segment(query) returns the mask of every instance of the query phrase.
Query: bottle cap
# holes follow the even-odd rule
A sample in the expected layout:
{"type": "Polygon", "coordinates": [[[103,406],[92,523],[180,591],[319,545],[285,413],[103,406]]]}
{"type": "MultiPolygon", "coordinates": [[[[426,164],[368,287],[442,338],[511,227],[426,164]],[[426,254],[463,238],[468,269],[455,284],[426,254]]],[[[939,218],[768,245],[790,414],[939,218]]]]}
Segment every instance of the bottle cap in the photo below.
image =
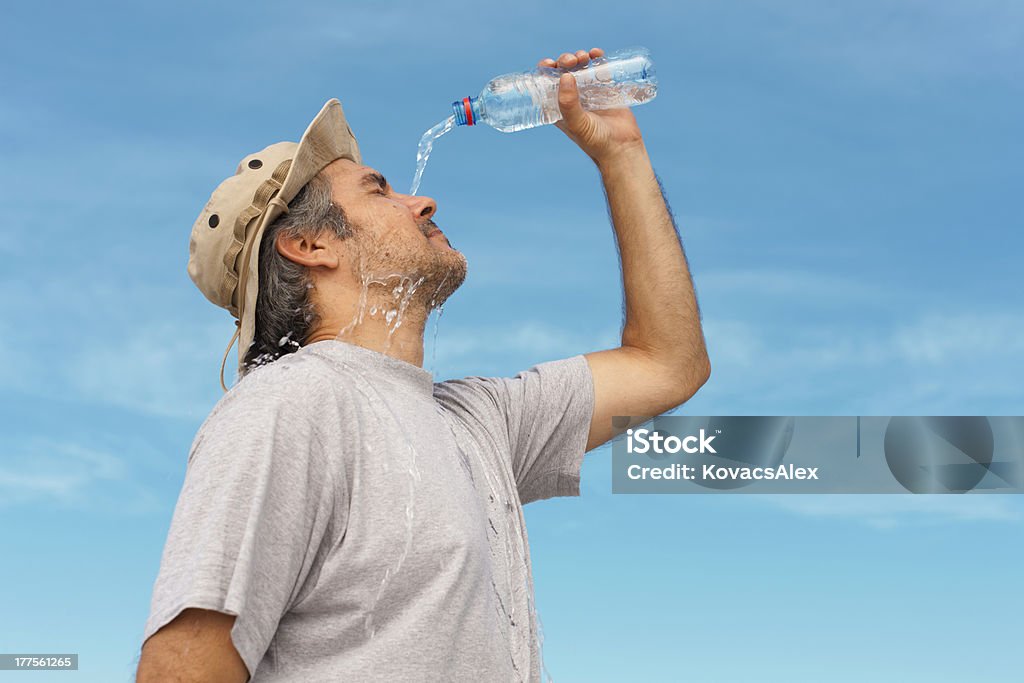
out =
{"type": "Polygon", "coordinates": [[[466,97],[461,100],[456,101],[452,103],[455,120],[457,125],[475,125],[479,118],[479,108],[477,98],[473,97],[466,97]]]}

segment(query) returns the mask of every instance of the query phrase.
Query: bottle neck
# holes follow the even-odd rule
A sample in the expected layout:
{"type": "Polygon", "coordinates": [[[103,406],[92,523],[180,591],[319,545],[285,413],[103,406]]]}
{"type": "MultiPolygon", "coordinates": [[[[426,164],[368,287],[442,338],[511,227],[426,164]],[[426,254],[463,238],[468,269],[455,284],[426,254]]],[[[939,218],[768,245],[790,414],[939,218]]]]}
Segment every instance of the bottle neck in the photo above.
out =
{"type": "Polygon", "coordinates": [[[481,108],[477,97],[467,97],[460,100],[453,102],[452,106],[456,124],[460,126],[465,125],[471,126],[477,124],[481,117],[481,108]]]}

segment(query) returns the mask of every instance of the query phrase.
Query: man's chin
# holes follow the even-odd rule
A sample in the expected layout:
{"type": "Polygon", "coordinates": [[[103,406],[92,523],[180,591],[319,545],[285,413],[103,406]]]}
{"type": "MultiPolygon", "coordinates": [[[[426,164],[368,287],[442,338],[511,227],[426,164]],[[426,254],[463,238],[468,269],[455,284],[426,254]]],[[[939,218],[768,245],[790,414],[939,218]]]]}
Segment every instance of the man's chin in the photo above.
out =
{"type": "Polygon", "coordinates": [[[464,255],[449,246],[444,254],[444,265],[436,269],[430,283],[425,285],[433,290],[429,302],[429,308],[433,309],[442,305],[464,282],[468,271],[468,264],[464,255]]]}

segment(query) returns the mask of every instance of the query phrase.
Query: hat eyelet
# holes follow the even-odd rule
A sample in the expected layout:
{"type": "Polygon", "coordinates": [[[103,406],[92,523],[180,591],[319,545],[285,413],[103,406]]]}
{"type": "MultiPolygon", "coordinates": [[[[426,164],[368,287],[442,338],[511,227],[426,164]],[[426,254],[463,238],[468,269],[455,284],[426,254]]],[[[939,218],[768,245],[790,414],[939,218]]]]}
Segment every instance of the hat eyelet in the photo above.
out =
{"type": "Polygon", "coordinates": [[[210,228],[216,228],[219,224],[219,216],[216,214],[212,214],[209,218],[208,223],[210,228]]]}
{"type": "Polygon", "coordinates": [[[253,159],[248,162],[248,167],[255,170],[261,168],[263,164],[261,160],[257,159],[253,159]]]}

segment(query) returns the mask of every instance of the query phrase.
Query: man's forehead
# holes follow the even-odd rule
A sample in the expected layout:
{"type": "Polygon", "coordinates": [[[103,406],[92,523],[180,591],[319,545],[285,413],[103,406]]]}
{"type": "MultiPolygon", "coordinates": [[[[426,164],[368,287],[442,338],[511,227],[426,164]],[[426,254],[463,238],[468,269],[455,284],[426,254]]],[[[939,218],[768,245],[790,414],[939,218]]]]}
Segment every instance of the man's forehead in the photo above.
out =
{"type": "Polygon", "coordinates": [[[333,184],[355,189],[366,183],[375,184],[380,181],[370,181],[374,177],[380,178],[380,174],[372,167],[356,163],[348,159],[339,159],[332,162],[325,167],[325,172],[331,179],[333,184]]]}
{"type": "Polygon", "coordinates": [[[336,177],[350,177],[357,178],[367,173],[376,170],[371,167],[355,163],[351,159],[340,158],[327,165],[326,170],[336,177]]]}

